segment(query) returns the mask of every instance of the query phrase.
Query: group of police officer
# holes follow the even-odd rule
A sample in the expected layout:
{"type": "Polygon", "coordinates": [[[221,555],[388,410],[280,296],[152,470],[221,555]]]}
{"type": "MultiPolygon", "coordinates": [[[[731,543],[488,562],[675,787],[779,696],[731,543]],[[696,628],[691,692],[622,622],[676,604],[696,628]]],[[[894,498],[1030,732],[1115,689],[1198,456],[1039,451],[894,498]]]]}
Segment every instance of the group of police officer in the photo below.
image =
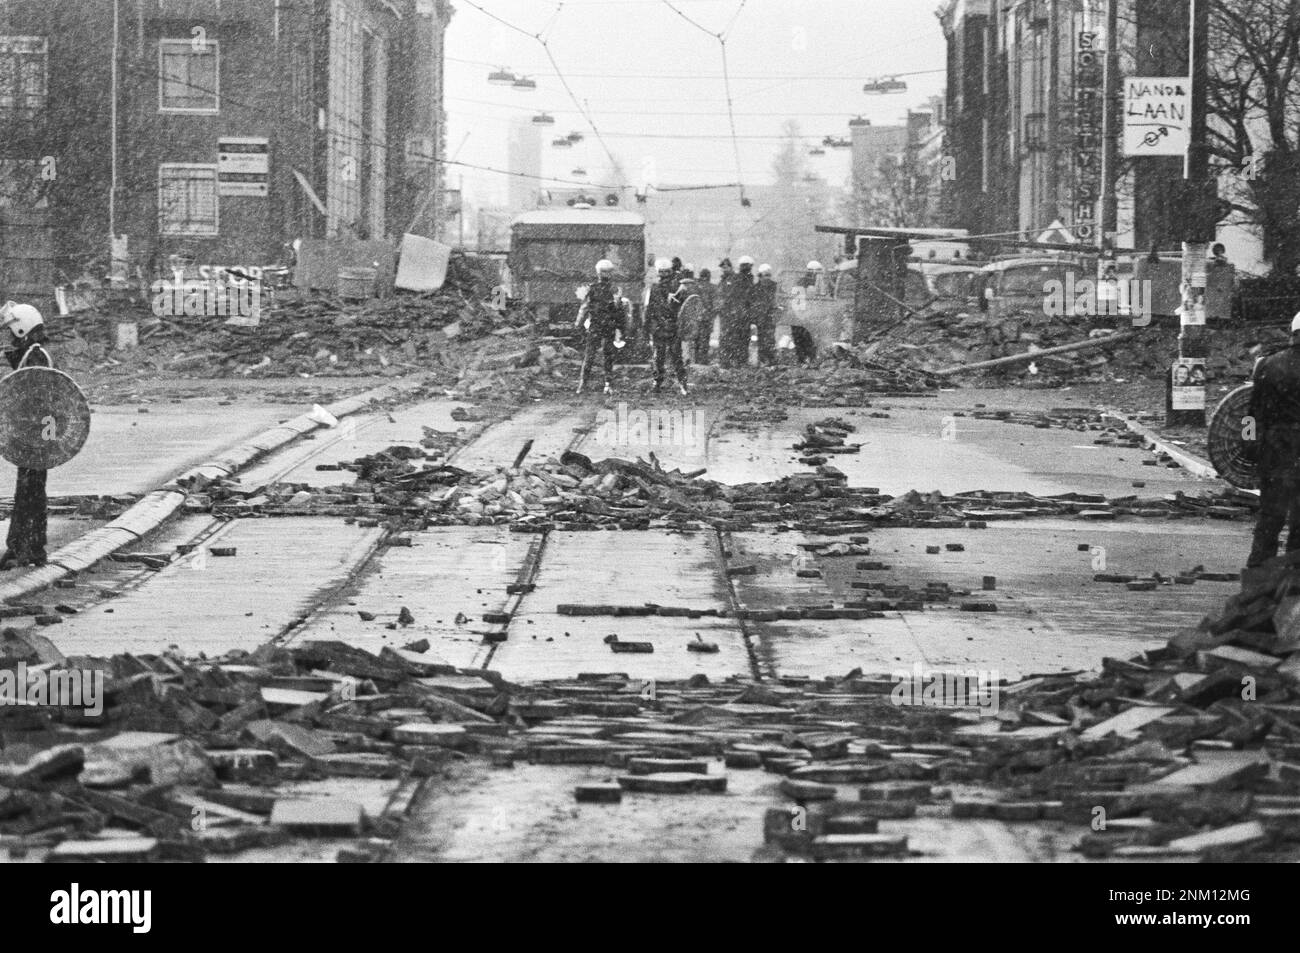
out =
{"type": "MultiPolygon", "coordinates": [[[[709,364],[711,338],[716,321],[719,329],[718,364],[726,368],[748,366],[751,329],[756,330],[759,365],[776,364],[776,324],[781,305],[769,264],[755,267],[753,258],[741,255],[735,268],[728,257],[719,262],[720,279],[715,285],[709,268],[701,269],[697,277],[694,267],[677,259],[655,259],[656,280],[647,287],[643,303],[642,333],[653,350],[654,391],[661,391],[670,363],[679,393],[688,394],[684,344],[693,363],[709,364]]],[[[613,281],[614,263],[604,258],[596,264],[596,279],[585,294],[574,326],[585,330],[584,353],[577,392],[582,394],[599,351],[603,361],[605,394],[612,393],[614,355],[627,343],[624,338],[631,316],[630,303],[613,281]]]]}

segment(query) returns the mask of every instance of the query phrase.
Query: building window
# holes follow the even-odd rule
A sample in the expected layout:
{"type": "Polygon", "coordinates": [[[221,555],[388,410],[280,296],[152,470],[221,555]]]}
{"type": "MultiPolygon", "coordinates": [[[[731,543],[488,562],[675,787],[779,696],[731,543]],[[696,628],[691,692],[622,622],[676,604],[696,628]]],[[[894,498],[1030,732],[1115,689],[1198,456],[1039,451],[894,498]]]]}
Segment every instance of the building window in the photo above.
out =
{"type": "Polygon", "coordinates": [[[162,164],[159,171],[159,232],[165,235],[212,236],[218,235],[217,168],[213,165],[185,164],[162,164]]]}
{"type": "Polygon", "coordinates": [[[45,108],[47,96],[47,40],[42,37],[15,37],[0,37],[0,112],[32,113],[45,108]]]}
{"type": "Polygon", "coordinates": [[[1027,151],[1042,151],[1046,149],[1045,123],[1046,117],[1044,113],[1030,113],[1025,116],[1024,145],[1027,151]]]}
{"type": "Polygon", "coordinates": [[[159,112],[215,113],[219,111],[219,48],[216,40],[163,39],[159,41],[159,112]]]}

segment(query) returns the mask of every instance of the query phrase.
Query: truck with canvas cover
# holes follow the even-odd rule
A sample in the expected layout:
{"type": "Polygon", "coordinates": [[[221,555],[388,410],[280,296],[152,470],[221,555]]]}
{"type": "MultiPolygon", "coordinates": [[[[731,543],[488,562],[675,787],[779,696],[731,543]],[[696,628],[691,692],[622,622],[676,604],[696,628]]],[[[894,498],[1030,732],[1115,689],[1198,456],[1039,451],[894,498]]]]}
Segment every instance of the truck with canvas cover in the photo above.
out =
{"type": "Polygon", "coordinates": [[[521,299],[536,315],[539,325],[564,338],[577,335],[573,326],[584,290],[595,278],[595,264],[604,258],[615,264],[613,279],[633,305],[633,324],[639,324],[640,306],[645,286],[645,221],[640,215],[620,209],[579,206],[536,210],[517,215],[511,223],[511,240],[508,264],[512,283],[511,296],[521,299]]]}

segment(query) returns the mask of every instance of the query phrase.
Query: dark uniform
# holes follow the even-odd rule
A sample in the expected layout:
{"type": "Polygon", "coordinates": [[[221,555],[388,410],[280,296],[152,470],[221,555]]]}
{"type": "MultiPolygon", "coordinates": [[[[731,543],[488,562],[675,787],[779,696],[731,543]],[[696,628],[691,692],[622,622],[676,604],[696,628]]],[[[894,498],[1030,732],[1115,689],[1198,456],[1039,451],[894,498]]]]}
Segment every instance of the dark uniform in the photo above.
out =
{"type": "Polygon", "coordinates": [[[724,274],[718,290],[721,327],[720,331],[719,362],[722,367],[742,367],[748,365],[749,327],[749,316],[753,287],[752,276],[739,273],[724,274]]]}
{"type": "Polygon", "coordinates": [[[686,370],[682,355],[678,319],[682,301],[677,297],[678,281],[670,276],[655,283],[648,289],[645,316],[648,335],[654,350],[654,381],[656,390],[662,386],[665,375],[667,359],[671,358],[676,379],[684,387],[686,380],[686,370]]]}
{"type": "MultiPolygon", "coordinates": [[[[6,551],[0,558],[0,570],[29,564],[41,566],[46,564],[47,518],[46,470],[21,468],[17,472],[17,482],[6,542],[6,551]]],[[[42,327],[36,327],[7,355],[13,369],[32,366],[54,367],[51,358],[44,346],[46,338],[42,327]]]]}
{"type": "Polygon", "coordinates": [[[614,343],[616,334],[623,333],[624,311],[620,301],[620,291],[608,277],[600,277],[589,288],[580,311],[580,320],[585,319],[586,327],[583,362],[580,374],[579,389],[584,387],[598,348],[602,353],[605,385],[611,384],[616,350],[614,343]]]}
{"type": "Polygon", "coordinates": [[[1300,550],[1300,342],[1257,363],[1253,376],[1253,388],[1249,412],[1255,423],[1258,450],[1257,463],[1260,482],[1260,508],[1247,567],[1255,567],[1276,556],[1279,536],[1285,524],[1290,523],[1287,552],[1300,550]]]}
{"type": "Polygon", "coordinates": [[[754,288],[754,304],[752,321],[757,331],[758,361],[760,365],[770,366],[776,364],[776,316],[778,309],[777,297],[779,288],[776,281],[765,275],[757,279],[754,288]]]}
{"type": "Polygon", "coordinates": [[[706,275],[702,272],[695,291],[701,298],[702,316],[693,345],[693,361],[697,364],[708,364],[710,343],[716,317],[716,287],[706,275]]]}

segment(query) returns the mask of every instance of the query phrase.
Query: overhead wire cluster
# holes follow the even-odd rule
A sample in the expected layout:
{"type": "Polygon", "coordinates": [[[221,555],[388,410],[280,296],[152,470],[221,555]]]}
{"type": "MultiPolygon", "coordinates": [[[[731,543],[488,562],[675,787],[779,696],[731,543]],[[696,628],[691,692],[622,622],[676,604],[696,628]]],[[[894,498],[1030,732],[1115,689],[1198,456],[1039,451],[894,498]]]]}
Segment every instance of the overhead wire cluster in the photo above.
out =
{"type": "Polygon", "coordinates": [[[608,157],[615,175],[620,181],[624,178],[621,164],[606,142],[590,111],[576,95],[556,60],[545,34],[553,28],[564,6],[564,2],[557,2],[555,11],[543,29],[536,33],[532,33],[491,12],[472,0],[463,0],[467,5],[492,19],[513,31],[537,41],[544,51],[557,78],[573,103],[576,109],[586,122],[608,157]]]}
{"type": "MultiPolygon", "coordinates": [[[[543,182],[576,185],[594,189],[617,190],[623,186],[524,173],[464,162],[453,159],[412,152],[411,157],[431,161],[437,164],[462,168],[543,182]]],[[[260,113],[265,111],[265,107],[243,101],[230,95],[226,92],[168,74],[166,78],[168,82],[194,91],[212,95],[220,95],[221,104],[260,113]]],[[[351,134],[333,127],[329,132],[335,141],[352,142],[387,153],[392,150],[401,150],[406,155],[404,143],[390,143],[385,139],[378,139],[358,134],[351,134]]],[[[127,65],[126,70],[155,81],[163,78],[164,74],[157,68],[127,65]]],[[[316,124],[302,117],[287,115],[287,119],[308,130],[316,130],[316,124]]],[[[335,110],[328,110],[327,115],[342,122],[344,118],[335,110]]]]}
{"type": "Polygon", "coordinates": [[[735,161],[741,204],[746,207],[750,204],[745,195],[739,140],[736,129],[734,102],[727,53],[726,40],[748,0],[740,0],[739,5],[724,29],[716,33],[707,29],[689,16],[669,0],[662,0],[666,6],[697,29],[718,40],[719,45],[727,112],[735,161]]]}
{"type": "MultiPolygon", "coordinates": [[[[617,183],[602,183],[520,172],[430,155],[412,154],[416,158],[422,158],[443,165],[531,180],[596,189],[618,191],[627,187],[621,163],[610,149],[605,137],[644,137],[674,139],[707,139],[728,138],[732,140],[737,182],[731,183],[670,187],[659,191],[682,191],[739,189],[744,203],[744,176],[739,145],[741,139],[783,139],[787,137],[757,136],[739,136],[736,129],[734,101],[730,85],[731,76],[726,55],[727,39],[748,1],[741,0],[723,30],[714,33],[684,12],[670,0],[628,0],[643,3],[661,2],[696,29],[719,41],[729,128],[728,135],[656,134],[621,132],[603,132],[595,122],[593,110],[577,96],[554,56],[547,35],[554,27],[565,5],[576,5],[574,0],[556,2],[554,11],[541,31],[532,33],[506,20],[472,0],[462,0],[468,5],[511,30],[538,42],[579,115],[586,121],[610,160],[617,179],[617,183]]],[[[387,153],[406,146],[334,128],[329,131],[334,140],[356,143],[387,153]]],[[[241,101],[222,90],[221,98],[224,104],[257,112],[261,107],[241,101]]],[[[216,90],[169,75],[168,80],[200,92],[215,94],[216,90]]],[[[134,70],[155,79],[162,77],[160,70],[137,66],[134,70]]],[[[290,120],[306,128],[316,128],[314,123],[302,117],[288,116],[290,120]]],[[[944,70],[925,70],[896,75],[916,75],[944,70]]],[[[328,110],[332,119],[343,119],[332,110],[328,110]]],[[[719,113],[697,113],[701,115],[719,115],[719,113]]],[[[639,115],[648,114],[638,110],[632,113],[639,115]]],[[[483,101],[483,105],[499,105],[483,101]]]]}
{"type": "MultiPolygon", "coordinates": [[[[711,30],[682,8],[689,0],[624,0],[645,6],[654,3],[666,6],[673,15],[718,42],[721,72],[712,75],[722,79],[723,97],[728,124],[726,134],[656,134],[643,132],[602,131],[596,124],[594,115],[666,115],[707,117],[722,115],[723,111],[703,111],[652,113],[641,110],[593,110],[587,102],[578,98],[569,81],[570,77],[627,78],[647,78],[696,82],[709,78],[698,73],[676,74],[640,74],[561,71],[547,39],[547,34],[554,26],[564,6],[584,5],[578,0],[556,2],[555,10],[543,30],[533,33],[484,8],[478,0],[464,0],[468,5],[511,30],[536,41],[543,47],[552,68],[578,113],[592,130],[613,165],[622,188],[627,186],[621,165],[608,145],[607,138],[643,138],[697,140],[730,139],[738,183],[731,187],[739,188],[742,204],[748,205],[743,184],[745,178],[741,156],[741,140],[785,140],[786,136],[740,135],[737,130],[737,115],[769,115],[765,113],[737,113],[734,102],[741,96],[733,92],[731,80],[740,78],[730,71],[727,42],[748,0],[741,0],[721,31],[711,30]]],[[[742,95],[756,95],[792,82],[817,79],[850,79],[850,75],[808,75],[782,77],[742,95]]],[[[946,72],[944,68],[898,72],[890,75],[898,77],[946,72]]],[[[453,61],[486,66],[495,64],[449,56],[453,61]]],[[[800,136],[801,139],[821,140],[824,145],[832,137],[800,136]]],[[[503,105],[479,100],[460,100],[481,105],[503,105]]],[[[769,78],[765,75],[744,78],[769,78]]],[[[837,112],[817,115],[842,115],[837,112]]],[[[569,110],[554,110],[560,114],[569,110]]]]}

